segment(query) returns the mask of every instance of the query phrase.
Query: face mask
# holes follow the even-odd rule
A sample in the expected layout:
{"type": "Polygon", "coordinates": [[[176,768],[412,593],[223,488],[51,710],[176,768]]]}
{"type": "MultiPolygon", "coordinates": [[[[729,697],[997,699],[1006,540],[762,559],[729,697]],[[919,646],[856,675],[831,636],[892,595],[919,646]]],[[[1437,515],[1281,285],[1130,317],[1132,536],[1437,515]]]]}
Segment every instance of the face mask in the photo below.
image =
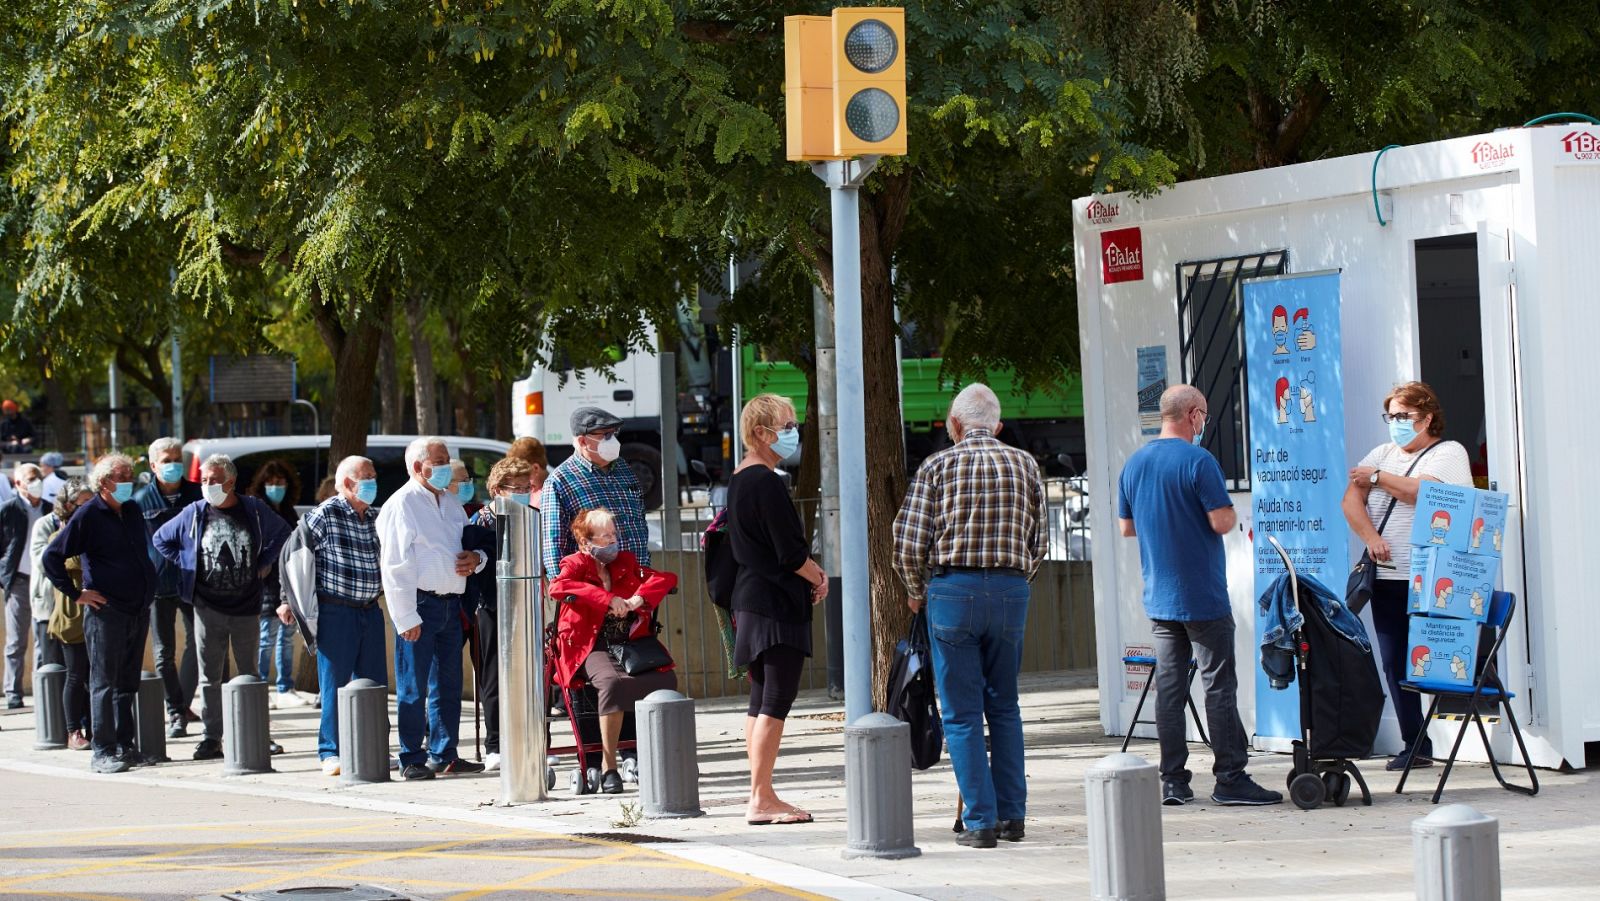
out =
{"type": "Polygon", "coordinates": [[[427,479],[429,485],[435,489],[441,491],[447,489],[453,477],[451,467],[447,464],[433,467],[427,479]]]}
{"type": "Polygon", "coordinates": [[[355,493],[357,500],[364,504],[371,505],[377,498],[378,488],[376,479],[365,479],[356,481],[356,486],[355,493]]]}
{"type": "Polygon", "coordinates": [[[780,459],[786,459],[793,455],[800,447],[800,437],[798,429],[785,429],[776,432],[777,439],[772,446],[773,452],[778,455],[780,459]]]}
{"type": "Polygon", "coordinates": [[[1287,331],[1279,331],[1275,329],[1274,332],[1274,339],[1277,346],[1282,347],[1286,346],[1287,338],[1287,331]]]}
{"type": "Polygon", "coordinates": [[[475,497],[476,492],[474,482],[464,482],[458,487],[457,496],[458,500],[463,504],[471,502],[475,497]]]}
{"type": "Polygon", "coordinates": [[[272,504],[281,504],[286,496],[287,486],[272,484],[265,486],[265,496],[272,504]]]}
{"type": "Polygon", "coordinates": [[[183,464],[179,462],[160,463],[157,469],[158,480],[169,484],[178,482],[181,478],[183,474],[183,464]]]}
{"type": "Polygon", "coordinates": [[[1197,447],[1201,446],[1205,429],[1208,424],[1207,420],[1202,420],[1200,427],[1194,434],[1191,439],[1192,444],[1197,447]]]}
{"type": "Polygon", "coordinates": [[[113,498],[119,504],[128,502],[131,498],[133,493],[134,485],[132,481],[123,482],[119,481],[114,483],[113,498]]]}
{"type": "Polygon", "coordinates": [[[614,462],[620,455],[621,444],[617,437],[614,435],[600,442],[596,447],[596,454],[607,463],[614,462]]]}
{"type": "Polygon", "coordinates": [[[37,479],[26,484],[25,489],[28,496],[36,500],[42,498],[44,485],[42,481],[37,479]]]}
{"type": "Polygon", "coordinates": [[[1448,528],[1436,526],[1431,529],[1432,536],[1439,541],[1442,542],[1446,539],[1448,532],[1448,528]]]}
{"type": "Polygon", "coordinates": [[[227,498],[227,491],[223,484],[207,484],[202,486],[202,493],[206,501],[213,506],[221,506],[227,498]]]}
{"type": "Polygon", "coordinates": [[[512,502],[525,506],[531,505],[531,493],[527,492],[511,492],[509,496],[512,502]]]}
{"type": "Polygon", "coordinates": [[[1407,446],[1415,440],[1417,436],[1414,424],[1409,421],[1396,420],[1389,423],[1389,430],[1391,439],[1394,443],[1403,448],[1407,446]]]}
{"type": "Polygon", "coordinates": [[[606,546],[592,545],[589,552],[596,560],[603,564],[609,564],[617,558],[620,550],[618,542],[614,542],[606,546]]]}

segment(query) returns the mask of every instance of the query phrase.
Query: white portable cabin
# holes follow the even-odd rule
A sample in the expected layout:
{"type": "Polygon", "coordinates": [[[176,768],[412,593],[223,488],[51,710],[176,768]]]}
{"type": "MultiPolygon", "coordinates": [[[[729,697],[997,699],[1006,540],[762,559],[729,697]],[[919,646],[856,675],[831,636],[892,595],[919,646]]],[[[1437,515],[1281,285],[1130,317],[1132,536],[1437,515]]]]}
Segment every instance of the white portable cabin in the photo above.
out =
{"type": "MultiPolygon", "coordinates": [[[[1169,382],[1209,380],[1210,422],[1242,526],[1225,538],[1229,586],[1237,625],[1240,711],[1248,731],[1255,733],[1254,573],[1251,554],[1248,434],[1224,387],[1245,407],[1238,282],[1259,275],[1339,270],[1346,452],[1353,464],[1387,438],[1380,402],[1396,382],[1421,378],[1441,394],[1448,430],[1511,503],[1500,580],[1519,600],[1500,666],[1536,766],[1585,765],[1585,742],[1600,741],[1600,477],[1600,417],[1585,385],[1600,346],[1600,126],[1561,124],[1479,135],[1179,184],[1149,198],[1116,193],[1080,199],[1074,205],[1084,394],[1095,534],[1117,536],[1116,479],[1129,456],[1150,438],[1140,433],[1138,347],[1165,346],[1169,382]]],[[[1150,626],[1142,610],[1139,554],[1133,538],[1097,542],[1094,577],[1102,724],[1108,734],[1124,734],[1145,676],[1122,663],[1125,654],[1149,648],[1150,626]]],[[[1399,731],[1390,708],[1380,731],[1378,751],[1399,751],[1399,731]]],[[[1505,723],[1491,740],[1497,760],[1516,757],[1505,723]]],[[[1454,738],[1457,723],[1439,723],[1431,731],[1441,753],[1454,738]]],[[[1483,759],[1475,729],[1462,756],[1483,759]]],[[[1284,742],[1257,737],[1259,747],[1284,749],[1284,742]]]]}

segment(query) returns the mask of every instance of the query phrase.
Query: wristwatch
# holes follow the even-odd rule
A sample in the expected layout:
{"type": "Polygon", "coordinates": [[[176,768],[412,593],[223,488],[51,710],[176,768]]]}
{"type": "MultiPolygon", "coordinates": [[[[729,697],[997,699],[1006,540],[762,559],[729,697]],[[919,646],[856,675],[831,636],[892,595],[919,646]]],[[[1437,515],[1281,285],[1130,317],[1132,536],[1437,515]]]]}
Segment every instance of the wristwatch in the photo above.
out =
{"type": "Polygon", "coordinates": [[[1377,487],[1379,484],[1379,479],[1382,471],[1375,469],[1371,474],[1369,478],[1369,482],[1372,487],[1377,487]]]}

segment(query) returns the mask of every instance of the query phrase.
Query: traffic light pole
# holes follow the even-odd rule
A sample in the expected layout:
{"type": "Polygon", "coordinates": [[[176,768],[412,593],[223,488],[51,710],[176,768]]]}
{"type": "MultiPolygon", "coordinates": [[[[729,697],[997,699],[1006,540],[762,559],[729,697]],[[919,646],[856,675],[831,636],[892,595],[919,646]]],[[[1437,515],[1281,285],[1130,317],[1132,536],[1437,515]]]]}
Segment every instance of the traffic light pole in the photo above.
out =
{"type": "Polygon", "coordinates": [[[872,712],[872,644],[868,533],[860,247],[859,187],[878,162],[877,155],[860,158],[813,163],[813,170],[828,186],[831,196],[838,433],[840,566],[843,614],[846,724],[872,712]]]}

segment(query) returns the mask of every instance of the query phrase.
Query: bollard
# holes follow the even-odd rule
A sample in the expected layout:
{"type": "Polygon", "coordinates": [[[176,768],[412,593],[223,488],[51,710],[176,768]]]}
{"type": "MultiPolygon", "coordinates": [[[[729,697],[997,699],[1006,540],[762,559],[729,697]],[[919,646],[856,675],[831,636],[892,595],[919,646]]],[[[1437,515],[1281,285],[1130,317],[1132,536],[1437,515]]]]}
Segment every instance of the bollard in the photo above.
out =
{"type": "Polygon", "coordinates": [[[1096,901],[1159,901],[1165,897],[1159,768],[1134,754],[1120,753],[1106,757],[1090,767],[1085,778],[1089,837],[1090,897],[1096,901]]]}
{"type": "Polygon", "coordinates": [[[63,696],[66,673],[64,665],[52,663],[44,665],[34,672],[34,695],[36,735],[34,748],[38,750],[50,750],[66,748],[66,728],[63,696]]]}
{"type": "Polygon", "coordinates": [[[848,842],[843,854],[845,858],[867,858],[896,859],[917,856],[922,852],[914,845],[910,737],[908,724],[886,713],[868,713],[845,727],[848,842]]]}
{"type": "Polygon", "coordinates": [[[695,701],[676,691],[657,690],[635,705],[639,775],[639,793],[644,815],[648,818],[689,818],[705,815],[699,804],[698,785],[699,776],[695,727],[695,701]]]}
{"type": "Polygon", "coordinates": [[[503,497],[493,501],[499,551],[496,578],[498,603],[497,622],[500,733],[501,737],[500,790],[496,803],[501,806],[542,802],[548,799],[547,766],[548,738],[544,648],[544,585],[542,577],[542,533],[539,510],[503,497]]]}
{"type": "Polygon", "coordinates": [[[389,757],[390,724],[388,719],[386,686],[369,679],[356,679],[337,690],[338,731],[341,784],[386,782],[390,780],[389,757]]]}
{"type": "Polygon", "coordinates": [[[140,753],[152,762],[166,762],[170,760],[166,751],[166,724],[164,683],[158,674],[144,670],[141,674],[135,706],[136,744],[140,753]]]}
{"type": "Polygon", "coordinates": [[[223,737],[224,775],[238,775],[272,772],[269,748],[268,684],[255,676],[242,674],[235,677],[223,686],[223,703],[224,733],[223,737]]]}
{"type": "Polygon", "coordinates": [[[1412,822],[1416,898],[1422,901],[1496,901],[1501,897],[1501,882],[1497,820],[1463,804],[1443,806],[1412,822]]]}

